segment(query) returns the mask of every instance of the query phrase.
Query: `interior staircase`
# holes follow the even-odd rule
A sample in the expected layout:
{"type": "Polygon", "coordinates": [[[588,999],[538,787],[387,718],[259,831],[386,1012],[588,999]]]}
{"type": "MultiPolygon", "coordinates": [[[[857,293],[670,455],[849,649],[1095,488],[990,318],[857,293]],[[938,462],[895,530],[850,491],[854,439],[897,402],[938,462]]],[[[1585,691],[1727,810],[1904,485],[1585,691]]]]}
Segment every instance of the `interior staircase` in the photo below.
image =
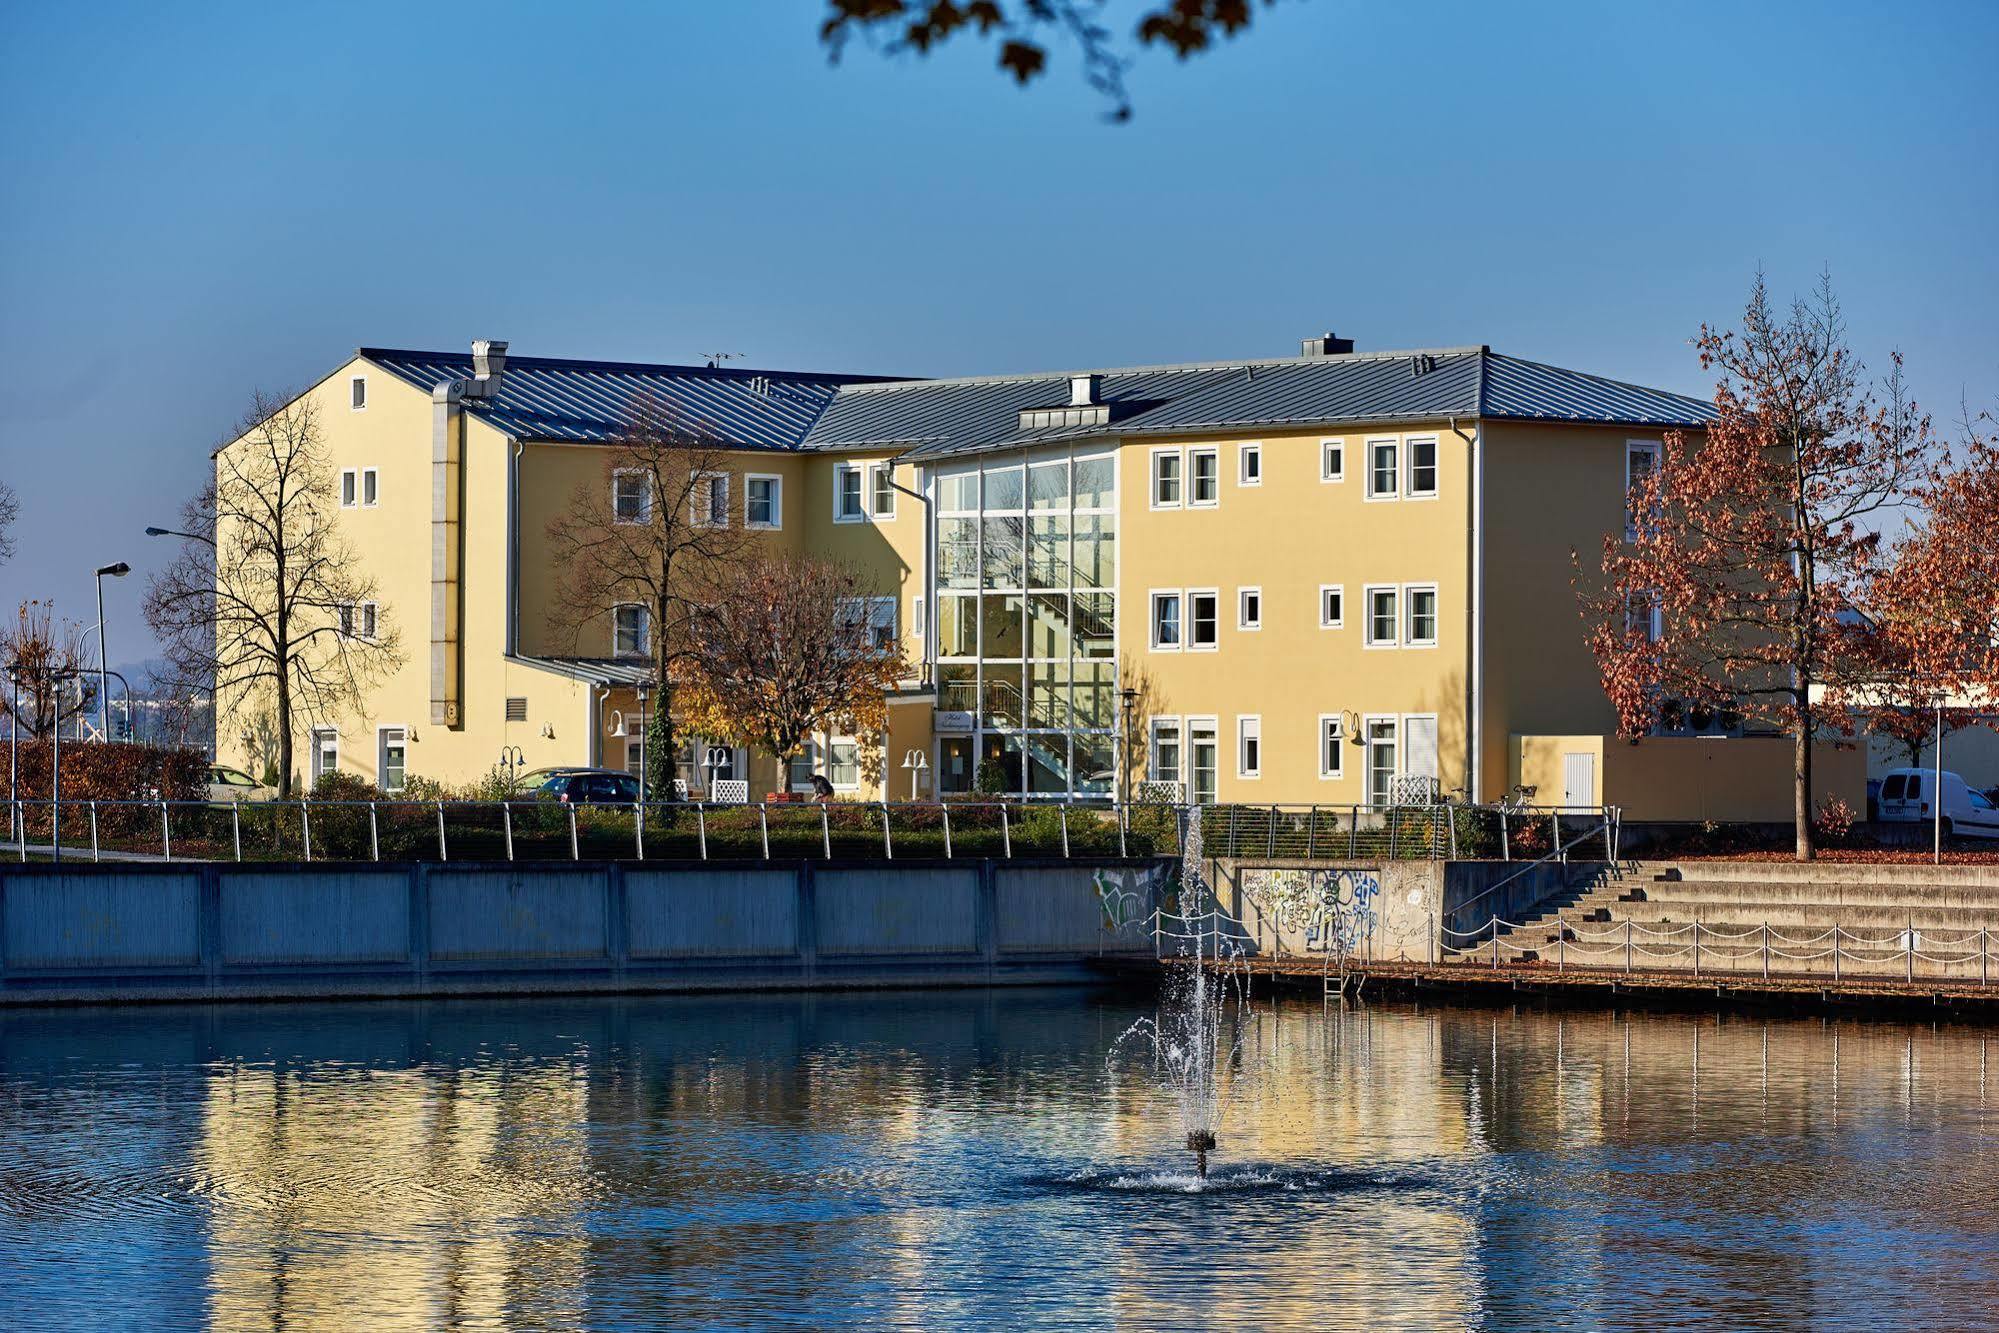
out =
{"type": "Polygon", "coordinates": [[[1689,860],[1621,863],[1599,884],[1557,897],[1498,937],[1454,954],[1454,962],[1492,965],[1495,946],[1501,963],[1646,969],[1999,979],[1999,866],[1876,865],[1689,860]]]}

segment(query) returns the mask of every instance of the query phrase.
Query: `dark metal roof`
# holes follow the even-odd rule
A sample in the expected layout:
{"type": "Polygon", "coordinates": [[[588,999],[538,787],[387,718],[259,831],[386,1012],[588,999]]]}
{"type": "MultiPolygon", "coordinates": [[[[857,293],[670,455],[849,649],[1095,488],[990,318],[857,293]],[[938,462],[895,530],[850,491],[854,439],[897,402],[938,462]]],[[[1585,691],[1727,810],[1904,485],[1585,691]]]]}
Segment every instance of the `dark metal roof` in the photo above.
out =
{"type": "MultiPolygon", "coordinates": [[[[615,440],[633,399],[642,394],[673,405],[719,440],[740,447],[790,450],[888,448],[928,457],[1090,438],[1459,418],[1591,423],[1652,427],[1701,426],[1713,419],[1713,407],[1701,400],[1498,354],[1484,347],[1457,348],[934,380],[917,380],[508,356],[498,397],[466,402],[466,408],[516,438],[580,442],[615,440]],[[1107,423],[1022,430],[1021,411],[1066,404],[1072,374],[1100,374],[1102,400],[1112,407],[1107,423]]],[[[426,392],[439,382],[471,375],[471,355],[363,348],[358,354],[426,392]]]]}
{"type": "Polygon", "coordinates": [[[653,682],[652,664],[645,659],[562,656],[539,657],[523,655],[509,656],[510,662],[551,672],[577,681],[607,686],[620,685],[630,687],[649,685],[653,682]]]}
{"type": "Polygon", "coordinates": [[[1616,424],[1654,427],[1701,426],[1713,418],[1712,406],[1698,399],[1574,372],[1471,347],[1435,350],[866,385],[844,386],[803,441],[808,450],[892,445],[922,458],[1079,439],[1231,429],[1427,420],[1460,417],[1616,424]],[[1102,374],[1102,398],[1115,408],[1109,424],[1020,431],[1019,410],[1065,403],[1071,374],[1102,374]]]}
{"type": "MultiPolygon", "coordinates": [[[[508,355],[499,392],[492,400],[466,400],[465,408],[515,438],[572,442],[602,442],[617,439],[634,398],[642,396],[676,407],[690,423],[725,443],[750,448],[796,449],[841,385],[880,382],[884,377],[837,375],[528,357],[508,355]]],[[[361,347],[357,354],[426,392],[438,383],[472,375],[470,353],[442,353],[361,347]]]]}

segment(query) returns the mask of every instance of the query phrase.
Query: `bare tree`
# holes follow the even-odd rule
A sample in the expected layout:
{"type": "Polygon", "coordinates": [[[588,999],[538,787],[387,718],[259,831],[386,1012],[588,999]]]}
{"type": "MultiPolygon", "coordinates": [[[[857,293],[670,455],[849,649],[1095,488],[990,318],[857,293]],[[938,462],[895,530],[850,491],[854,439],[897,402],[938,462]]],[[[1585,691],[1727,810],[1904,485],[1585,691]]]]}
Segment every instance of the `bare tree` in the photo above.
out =
{"type": "Polygon", "coordinates": [[[97,687],[95,675],[84,670],[87,662],[80,628],[72,623],[55,621],[52,602],[32,600],[21,604],[15,626],[0,629],[0,666],[15,677],[20,693],[0,701],[0,717],[13,717],[16,726],[37,740],[54,735],[61,725],[79,716],[88,717],[95,706],[97,687]]]}
{"type": "Polygon", "coordinates": [[[685,419],[672,404],[642,394],[630,402],[622,435],[605,451],[602,480],[577,487],[565,513],[549,523],[547,533],[559,572],[561,596],[549,616],[552,633],[573,652],[578,652],[586,629],[602,635],[612,653],[646,660],[656,704],[647,721],[645,782],[656,791],[670,790],[676,731],[675,678],[700,648],[694,631],[715,603],[729,563],[747,550],[748,535],[729,518],[729,453],[707,431],[685,419]],[[631,640],[617,642],[619,609],[629,606],[644,610],[631,640]]]}
{"type": "Polygon", "coordinates": [[[213,690],[218,737],[223,719],[245,711],[268,713],[277,733],[277,778],[281,797],[292,794],[294,738],[301,728],[337,715],[402,661],[392,613],[377,604],[377,586],[337,531],[335,483],[310,399],[279,399],[258,394],[233,437],[215,456],[216,481],[183,509],[183,529],[191,535],[170,565],[150,580],[143,609],[179,683],[213,690]]]}
{"type": "Polygon", "coordinates": [[[19,503],[17,493],[6,482],[0,482],[0,564],[4,564],[14,555],[16,548],[12,530],[19,514],[19,503]]]}
{"type": "Polygon", "coordinates": [[[886,697],[906,676],[907,666],[893,618],[870,614],[881,603],[856,571],[844,565],[788,554],[749,558],[726,573],[699,635],[699,651],[688,659],[683,679],[684,714],[703,733],[754,747],[785,761],[800,751],[817,731],[840,731],[864,740],[863,764],[879,776],[879,739],[886,731],[886,697]]]}

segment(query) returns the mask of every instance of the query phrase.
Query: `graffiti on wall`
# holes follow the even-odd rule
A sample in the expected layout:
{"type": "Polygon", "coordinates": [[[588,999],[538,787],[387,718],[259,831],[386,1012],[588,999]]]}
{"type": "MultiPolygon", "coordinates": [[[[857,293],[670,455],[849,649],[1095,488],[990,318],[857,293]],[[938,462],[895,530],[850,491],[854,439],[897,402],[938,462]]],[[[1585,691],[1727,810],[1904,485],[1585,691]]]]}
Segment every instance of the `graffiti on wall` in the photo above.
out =
{"type": "Polygon", "coordinates": [[[1306,950],[1344,956],[1362,949],[1377,925],[1376,901],[1380,892],[1379,872],[1365,868],[1329,868],[1325,869],[1274,869],[1255,872],[1245,877],[1245,892],[1283,933],[1297,932],[1306,950]]]}

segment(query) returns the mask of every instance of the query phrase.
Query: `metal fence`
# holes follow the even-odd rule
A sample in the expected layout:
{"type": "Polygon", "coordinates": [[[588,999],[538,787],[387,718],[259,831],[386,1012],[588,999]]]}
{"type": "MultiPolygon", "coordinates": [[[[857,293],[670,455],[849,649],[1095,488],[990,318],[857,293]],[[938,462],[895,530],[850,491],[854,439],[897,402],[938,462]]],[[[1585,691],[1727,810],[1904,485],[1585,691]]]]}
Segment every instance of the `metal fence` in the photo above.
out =
{"type": "Polygon", "coordinates": [[[1695,975],[1778,975],[1915,980],[1955,980],[1991,984],[1995,944],[1990,929],[1935,927],[1915,923],[1870,929],[1834,924],[1828,926],[1756,924],[1717,926],[1701,922],[1645,925],[1629,920],[1594,930],[1558,919],[1512,922],[1495,917],[1471,931],[1440,930],[1442,961],[1466,966],[1543,965],[1559,973],[1572,968],[1628,974],[1639,971],[1680,971],[1695,975]],[[1502,931],[1547,932],[1545,942],[1511,939],[1502,931]]]}
{"type": "Polygon", "coordinates": [[[719,859],[1072,856],[1175,856],[1188,819],[1198,810],[1206,856],[1238,859],[1340,861],[1491,859],[1527,861],[1576,846],[1604,823],[1604,812],[1451,805],[1380,807],[1071,803],[981,799],[943,801],[575,804],[524,797],[513,801],[302,800],[234,803],[158,800],[55,802],[25,798],[9,802],[8,841],[19,858],[60,855],[74,858],[252,861],[719,859]]]}

